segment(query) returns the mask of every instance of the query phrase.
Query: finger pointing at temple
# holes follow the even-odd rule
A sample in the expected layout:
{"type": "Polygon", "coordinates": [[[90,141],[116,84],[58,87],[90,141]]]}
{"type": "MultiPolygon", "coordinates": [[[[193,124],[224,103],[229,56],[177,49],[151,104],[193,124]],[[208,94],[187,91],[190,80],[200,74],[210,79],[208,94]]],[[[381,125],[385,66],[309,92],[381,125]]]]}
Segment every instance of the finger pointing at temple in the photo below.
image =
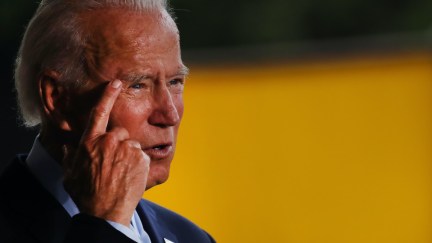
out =
{"type": "Polygon", "coordinates": [[[120,80],[116,79],[116,80],[110,82],[104,90],[102,96],[96,105],[93,109],[90,115],[89,122],[88,122],[86,130],[83,135],[84,138],[92,138],[100,135],[106,132],[109,119],[111,111],[116,100],[121,90],[122,84],[120,80]]]}

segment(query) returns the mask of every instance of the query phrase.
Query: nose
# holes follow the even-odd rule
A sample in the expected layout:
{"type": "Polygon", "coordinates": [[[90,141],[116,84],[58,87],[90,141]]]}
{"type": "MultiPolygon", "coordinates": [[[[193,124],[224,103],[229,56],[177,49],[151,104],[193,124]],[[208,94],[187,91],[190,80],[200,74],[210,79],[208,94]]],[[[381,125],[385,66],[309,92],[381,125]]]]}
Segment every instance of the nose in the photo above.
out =
{"type": "Polygon", "coordinates": [[[155,91],[153,95],[154,104],[153,102],[154,107],[152,112],[149,118],[149,123],[155,126],[164,127],[174,126],[178,124],[180,120],[180,117],[177,109],[175,103],[171,94],[166,86],[159,86],[155,91]]]}

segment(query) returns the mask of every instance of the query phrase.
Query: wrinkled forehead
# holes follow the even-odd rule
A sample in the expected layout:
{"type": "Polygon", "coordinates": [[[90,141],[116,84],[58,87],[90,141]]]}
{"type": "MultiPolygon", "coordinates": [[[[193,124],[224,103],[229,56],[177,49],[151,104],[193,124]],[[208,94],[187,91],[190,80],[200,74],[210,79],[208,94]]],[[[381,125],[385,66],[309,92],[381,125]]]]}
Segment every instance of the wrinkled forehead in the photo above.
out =
{"type": "Polygon", "coordinates": [[[176,65],[181,62],[178,30],[171,16],[164,10],[156,10],[141,12],[119,9],[102,9],[85,14],[82,19],[85,27],[87,39],[85,43],[84,53],[87,72],[90,78],[95,80],[99,80],[103,79],[108,80],[126,72],[135,72],[146,67],[150,67],[154,69],[155,61],[167,64],[175,62],[176,65]]]}
{"type": "Polygon", "coordinates": [[[179,36],[177,26],[169,14],[165,9],[153,10],[137,11],[125,9],[101,9],[87,12],[82,15],[82,19],[87,38],[87,44],[86,48],[90,51],[97,53],[98,56],[133,51],[147,47],[151,47],[153,43],[164,41],[179,42],[179,36]]]}

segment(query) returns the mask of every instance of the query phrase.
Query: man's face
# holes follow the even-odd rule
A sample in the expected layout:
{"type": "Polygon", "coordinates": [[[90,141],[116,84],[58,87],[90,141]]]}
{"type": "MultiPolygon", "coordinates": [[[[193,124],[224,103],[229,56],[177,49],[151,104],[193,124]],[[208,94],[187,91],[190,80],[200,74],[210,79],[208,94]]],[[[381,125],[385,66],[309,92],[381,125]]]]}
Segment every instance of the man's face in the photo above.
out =
{"type": "MultiPolygon", "coordinates": [[[[99,10],[83,17],[91,36],[85,54],[90,78],[87,85],[78,91],[73,100],[76,114],[85,111],[87,117],[94,103],[85,98],[92,94],[107,82],[117,79],[122,80],[122,90],[112,109],[107,130],[117,127],[125,128],[130,133],[130,139],[138,141],[143,149],[151,158],[150,170],[147,183],[147,189],[155,185],[162,183],[168,178],[170,166],[174,153],[178,128],[183,114],[183,85],[186,73],[180,54],[178,30],[172,19],[165,11],[161,12],[156,11],[143,13],[121,10],[99,10]]],[[[78,127],[86,127],[86,117],[79,118],[78,127]]]]}

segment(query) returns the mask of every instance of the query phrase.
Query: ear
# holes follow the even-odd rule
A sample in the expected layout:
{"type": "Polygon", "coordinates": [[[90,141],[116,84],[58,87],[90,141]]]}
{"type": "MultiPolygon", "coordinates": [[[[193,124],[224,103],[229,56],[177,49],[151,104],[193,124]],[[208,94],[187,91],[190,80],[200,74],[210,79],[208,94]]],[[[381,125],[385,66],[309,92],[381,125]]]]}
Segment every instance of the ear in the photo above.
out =
{"type": "Polygon", "coordinates": [[[42,110],[46,118],[52,123],[58,125],[58,128],[65,131],[71,131],[71,125],[66,116],[67,112],[68,105],[69,95],[67,88],[60,82],[60,73],[53,71],[44,71],[40,77],[38,82],[39,86],[39,95],[41,99],[42,105],[42,110]]]}

